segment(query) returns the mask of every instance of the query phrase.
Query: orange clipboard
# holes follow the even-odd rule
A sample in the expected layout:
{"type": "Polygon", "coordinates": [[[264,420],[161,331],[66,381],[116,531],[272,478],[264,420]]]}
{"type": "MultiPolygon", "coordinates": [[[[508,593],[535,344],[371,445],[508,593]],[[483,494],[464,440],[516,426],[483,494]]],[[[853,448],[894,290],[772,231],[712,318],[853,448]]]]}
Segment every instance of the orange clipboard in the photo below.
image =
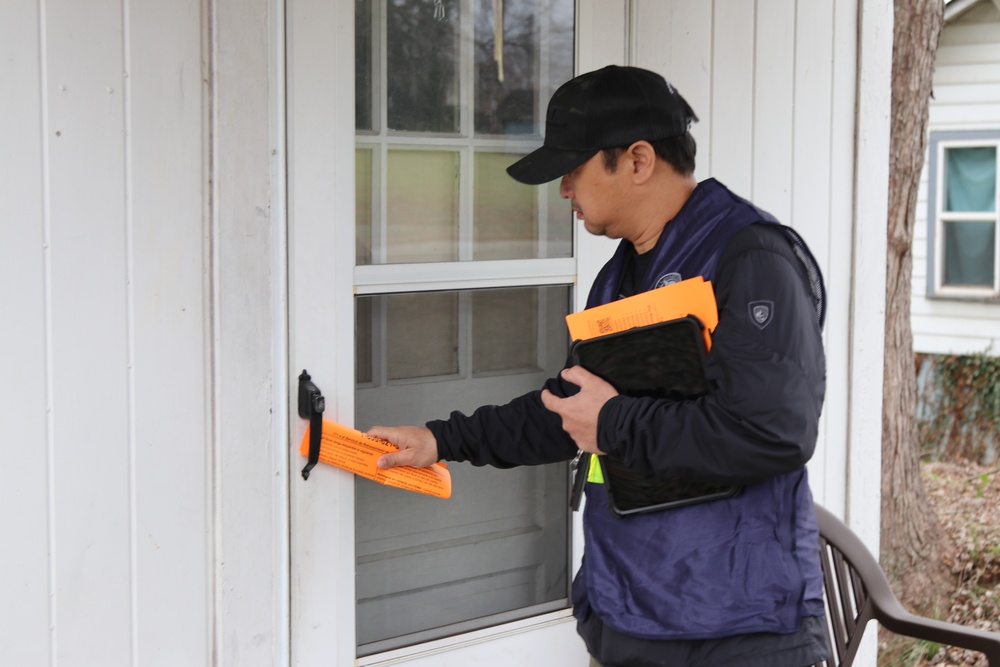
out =
{"type": "Polygon", "coordinates": [[[568,315],[566,321],[572,341],[583,340],[662,322],[678,319],[692,315],[698,319],[704,327],[706,350],[711,348],[711,335],[718,323],[717,305],[712,284],[701,277],[696,277],[568,315]]]}

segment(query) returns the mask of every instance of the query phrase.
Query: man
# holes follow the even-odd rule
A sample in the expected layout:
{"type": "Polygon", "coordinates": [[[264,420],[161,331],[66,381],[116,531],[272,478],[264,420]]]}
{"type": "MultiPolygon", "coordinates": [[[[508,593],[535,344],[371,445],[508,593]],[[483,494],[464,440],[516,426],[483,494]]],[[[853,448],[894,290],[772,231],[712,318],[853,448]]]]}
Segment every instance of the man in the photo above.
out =
{"type": "Polygon", "coordinates": [[[713,282],[720,315],[706,367],[711,390],[694,401],[625,396],[599,377],[575,365],[537,390],[501,406],[484,406],[469,416],[458,413],[423,427],[374,427],[368,432],[396,443],[401,451],[382,457],[379,466],[426,466],[440,459],[506,467],[568,460],[581,452],[614,456],[640,474],[743,486],[738,496],[621,518],[610,512],[604,483],[586,483],[584,563],[573,584],[574,616],[591,655],[604,667],[649,665],[807,667],[827,657],[817,533],[805,467],[814,450],[825,387],[825,365],[821,333],[824,294],[818,268],[799,236],[712,179],[699,183],[694,178],[695,143],[688,130],[696,118],[690,106],[660,75],[637,68],[612,66],[576,77],[558,89],[548,107],[544,145],[507,169],[520,183],[541,184],[561,177],[561,191],[589,232],[622,241],[595,281],[588,302],[589,308],[697,275],[713,282]]]}

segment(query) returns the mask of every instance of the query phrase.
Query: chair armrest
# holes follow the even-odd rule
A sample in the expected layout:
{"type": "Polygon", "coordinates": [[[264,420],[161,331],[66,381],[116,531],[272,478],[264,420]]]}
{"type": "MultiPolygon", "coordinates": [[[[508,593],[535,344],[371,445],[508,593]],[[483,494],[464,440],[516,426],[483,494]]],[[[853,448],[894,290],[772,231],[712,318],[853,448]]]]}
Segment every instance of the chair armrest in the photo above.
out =
{"type": "Polygon", "coordinates": [[[936,642],[945,645],[969,649],[980,652],[986,656],[991,667],[1000,667],[1000,634],[980,630],[957,624],[918,616],[905,610],[894,596],[888,601],[870,590],[875,608],[874,617],[887,629],[894,633],[914,638],[936,642]]]}
{"type": "MultiPolygon", "coordinates": [[[[868,619],[874,618],[888,630],[896,634],[980,652],[987,657],[990,667],[1000,667],[1000,634],[918,616],[905,610],[894,593],[884,572],[875,558],[856,534],[838,518],[820,505],[815,505],[815,512],[820,533],[828,547],[839,554],[853,573],[840,570],[835,566],[834,579],[848,580],[847,589],[841,589],[840,598],[847,596],[849,591],[858,588],[852,580],[855,572],[860,581],[860,597],[855,598],[856,610],[841,608],[842,599],[835,608],[831,605],[828,580],[827,604],[831,607],[829,613],[849,621],[845,637],[840,637],[841,647],[854,643],[854,634],[861,632],[868,619]],[[859,628],[849,624],[857,620],[859,628]]],[[[848,645],[848,660],[844,664],[850,664],[854,654],[848,645]]],[[[825,572],[825,578],[830,579],[830,573],[825,572]]]]}

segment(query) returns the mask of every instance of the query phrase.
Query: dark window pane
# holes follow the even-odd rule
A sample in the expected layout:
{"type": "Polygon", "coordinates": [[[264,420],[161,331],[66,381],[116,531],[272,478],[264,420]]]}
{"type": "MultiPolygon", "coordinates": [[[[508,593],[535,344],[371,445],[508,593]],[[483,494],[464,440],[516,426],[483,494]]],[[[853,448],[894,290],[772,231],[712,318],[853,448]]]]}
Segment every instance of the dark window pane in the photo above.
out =
{"type": "Polygon", "coordinates": [[[508,372],[538,369],[538,288],[505,289],[477,291],[473,293],[473,373],[508,372]],[[517,329],[516,335],[512,335],[512,329],[515,325],[517,329]]]}
{"type": "Polygon", "coordinates": [[[459,128],[458,45],[459,8],[455,0],[388,0],[387,9],[388,129],[417,132],[457,133],[459,128]]]}
{"type": "Polygon", "coordinates": [[[356,106],[355,110],[356,130],[374,130],[373,115],[373,73],[372,4],[369,0],[356,0],[355,5],[355,84],[356,106]]]}
{"type": "Polygon", "coordinates": [[[387,379],[394,380],[454,375],[458,373],[458,295],[454,292],[423,293],[388,296],[386,325],[387,347],[387,379]]]}
{"type": "Polygon", "coordinates": [[[995,264],[995,246],[996,224],[992,222],[947,222],[944,224],[945,240],[944,284],[950,286],[975,286],[990,287],[994,286],[995,264]]]}
{"type": "Polygon", "coordinates": [[[505,0],[503,4],[502,31],[493,12],[495,4],[492,0],[475,0],[475,132],[479,134],[504,135],[540,135],[542,131],[541,115],[550,91],[540,92],[544,81],[553,88],[572,77],[574,3],[570,0],[554,0],[542,3],[525,0],[505,0]]]}

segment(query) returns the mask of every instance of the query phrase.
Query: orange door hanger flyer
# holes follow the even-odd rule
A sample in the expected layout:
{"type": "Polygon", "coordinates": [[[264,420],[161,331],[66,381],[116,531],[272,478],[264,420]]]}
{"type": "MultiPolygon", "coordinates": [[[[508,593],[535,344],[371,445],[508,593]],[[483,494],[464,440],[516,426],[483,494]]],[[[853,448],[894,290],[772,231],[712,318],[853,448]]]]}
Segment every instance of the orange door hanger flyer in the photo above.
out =
{"type": "Polygon", "coordinates": [[[566,321],[572,341],[582,340],[693,315],[703,324],[707,350],[711,345],[710,334],[718,323],[718,313],[712,284],[701,277],[696,277],[568,315],[566,321]]]}
{"type": "MultiPolygon", "coordinates": [[[[382,484],[440,498],[450,498],[452,487],[450,474],[443,463],[436,463],[425,468],[399,467],[383,470],[378,468],[376,462],[381,455],[399,450],[386,440],[373,437],[355,429],[323,419],[319,462],[337,467],[382,484]]],[[[309,429],[307,428],[300,445],[300,453],[307,458],[309,453],[309,429]]]]}

